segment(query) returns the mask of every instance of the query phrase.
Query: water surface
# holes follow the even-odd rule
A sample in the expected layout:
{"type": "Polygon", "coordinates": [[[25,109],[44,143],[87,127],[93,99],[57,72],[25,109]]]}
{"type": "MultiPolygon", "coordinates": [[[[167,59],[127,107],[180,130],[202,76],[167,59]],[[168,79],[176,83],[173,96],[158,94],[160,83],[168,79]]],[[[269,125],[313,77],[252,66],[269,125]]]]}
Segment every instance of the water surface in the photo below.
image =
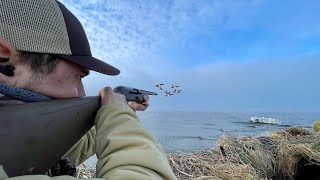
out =
{"type": "MultiPolygon", "coordinates": [[[[210,149],[210,148],[215,147],[220,136],[225,135],[237,137],[240,136],[260,136],[267,135],[273,131],[285,129],[289,127],[299,127],[312,128],[315,121],[320,120],[320,113],[259,113],[231,113],[209,112],[171,111],[161,112],[147,112],[138,112],[138,115],[141,121],[148,131],[152,133],[160,142],[165,150],[171,152],[185,152],[210,149]],[[267,124],[254,124],[249,122],[252,116],[259,117],[268,117],[278,119],[281,123],[277,125],[267,124]]],[[[88,162],[92,165],[96,163],[96,158],[92,157],[88,162]]]]}

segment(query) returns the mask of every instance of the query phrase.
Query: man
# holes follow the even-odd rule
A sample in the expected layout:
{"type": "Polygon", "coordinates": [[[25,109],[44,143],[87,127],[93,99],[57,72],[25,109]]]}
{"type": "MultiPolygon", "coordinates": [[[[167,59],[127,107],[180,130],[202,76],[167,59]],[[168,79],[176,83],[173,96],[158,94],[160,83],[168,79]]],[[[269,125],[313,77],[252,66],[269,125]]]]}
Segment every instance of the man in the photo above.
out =
{"type": "MultiPolygon", "coordinates": [[[[0,83],[8,86],[25,89],[54,98],[69,98],[86,96],[81,78],[89,74],[89,69],[108,75],[117,75],[121,72],[112,66],[92,57],[88,41],[80,23],[74,15],[60,2],[53,0],[0,0],[0,67],[14,71],[10,74],[3,70],[0,74],[0,83]]],[[[98,159],[97,166],[97,178],[108,179],[175,179],[174,175],[158,141],[143,128],[136,115],[134,110],[145,110],[148,105],[148,99],[143,105],[132,102],[127,103],[124,96],[116,93],[108,86],[99,91],[101,99],[101,107],[96,116],[94,129],[90,130],[78,143],[67,152],[65,156],[78,165],[92,155],[96,154],[98,159]]],[[[25,179],[35,180],[51,179],[51,177],[44,175],[31,175],[11,178],[16,180],[25,179]]],[[[0,167],[0,179],[8,178],[1,165],[0,167]]],[[[70,176],[60,176],[53,179],[76,179],[70,176]]]]}

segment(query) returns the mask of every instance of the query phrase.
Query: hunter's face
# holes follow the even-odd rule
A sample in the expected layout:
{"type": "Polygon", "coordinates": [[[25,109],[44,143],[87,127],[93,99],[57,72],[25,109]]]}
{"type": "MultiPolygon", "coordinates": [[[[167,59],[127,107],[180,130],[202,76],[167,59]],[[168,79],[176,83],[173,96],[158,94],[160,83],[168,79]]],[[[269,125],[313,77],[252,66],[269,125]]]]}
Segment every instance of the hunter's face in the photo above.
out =
{"type": "Polygon", "coordinates": [[[14,76],[10,77],[0,73],[0,82],[11,86],[26,89],[40,94],[54,98],[68,98],[81,97],[86,96],[81,77],[82,78],[88,74],[88,70],[83,68],[80,66],[71,62],[64,60],[59,60],[58,64],[54,67],[53,71],[47,74],[35,74],[28,64],[22,64],[18,63],[14,64],[15,69],[14,72],[14,76]]]}
{"type": "Polygon", "coordinates": [[[22,62],[17,52],[9,42],[4,39],[0,37],[0,58],[10,59],[5,63],[14,67],[14,76],[7,76],[1,73],[0,74],[0,82],[10,86],[26,89],[40,94],[54,98],[68,98],[81,97],[86,95],[84,89],[81,78],[82,78],[90,72],[78,65],[68,61],[60,59],[57,64],[54,68],[53,71],[47,74],[40,74],[34,73],[33,69],[31,69],[30,65],[22,62]]]}
{"type": "Polygon", "coordinates": [[[82,81],[82,78],[88,74],[88,70],[85,69],[78,65],[68,61],[64,60],[60,60],[53,70],[53,71],[48,74],[44,75],[37,80],[38,82],[36,86],[29,90],[51,97],[56,98],[65,98],[82,97],[86,95],[85,92],[82,81]]]}
{"type": "Polygon", "coordinates": [[[64,60],[59,60],[59,62],[53,70],[53,71],[48,74],[44,75],[38,79],[35,87],[29,90],[51,97],[56,98],[65,98],[82,97],[86,95],[83,86],[82,82],[82,78],[88,74],[88,70],[85,69],[78,65],[68,61],[64,60]]]}

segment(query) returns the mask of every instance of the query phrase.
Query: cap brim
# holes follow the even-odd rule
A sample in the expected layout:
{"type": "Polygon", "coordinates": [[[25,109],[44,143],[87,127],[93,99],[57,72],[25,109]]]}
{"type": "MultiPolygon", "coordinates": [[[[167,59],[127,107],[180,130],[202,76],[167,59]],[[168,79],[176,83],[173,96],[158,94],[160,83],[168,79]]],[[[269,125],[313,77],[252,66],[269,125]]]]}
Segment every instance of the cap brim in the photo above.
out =
{"type": "Polygon", "coordinates": [[[120,74],[120,70],[106,63],[91,56],[76,56],[60,55],[56,55],[62,58],[70,61],[74,63],[82,66],[91,70],[108,75],[110,75],[114,76],[120,74]]]}

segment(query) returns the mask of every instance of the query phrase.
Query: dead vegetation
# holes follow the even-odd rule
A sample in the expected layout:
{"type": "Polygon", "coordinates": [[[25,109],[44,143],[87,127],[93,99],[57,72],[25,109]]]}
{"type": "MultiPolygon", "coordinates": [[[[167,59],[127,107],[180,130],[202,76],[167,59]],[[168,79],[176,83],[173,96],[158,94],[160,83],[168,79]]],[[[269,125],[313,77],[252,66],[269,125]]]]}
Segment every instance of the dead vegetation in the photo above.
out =
{"type": "MultiPolygon", "coordinates": [[[[263,179],[286,180],[312,179],[320,179],[320,134],[314,132],[303,128],[290,128],[285,131],[275,132],[269,136],[259,137],[237,137],[239,138],[224,136],[219,139],[219,146],[207,151],[200,151],[189,153],[168,153],[167,157],[172,168],[177,178],[183,180],[191,179],[194,180],[205,180],[209,179],[224,180],[256,180],[263,179]]],[[[94,177],[94,169],[88,169],[84,167],[78,169],[78,177],[85,178],[94,177]]]]}

